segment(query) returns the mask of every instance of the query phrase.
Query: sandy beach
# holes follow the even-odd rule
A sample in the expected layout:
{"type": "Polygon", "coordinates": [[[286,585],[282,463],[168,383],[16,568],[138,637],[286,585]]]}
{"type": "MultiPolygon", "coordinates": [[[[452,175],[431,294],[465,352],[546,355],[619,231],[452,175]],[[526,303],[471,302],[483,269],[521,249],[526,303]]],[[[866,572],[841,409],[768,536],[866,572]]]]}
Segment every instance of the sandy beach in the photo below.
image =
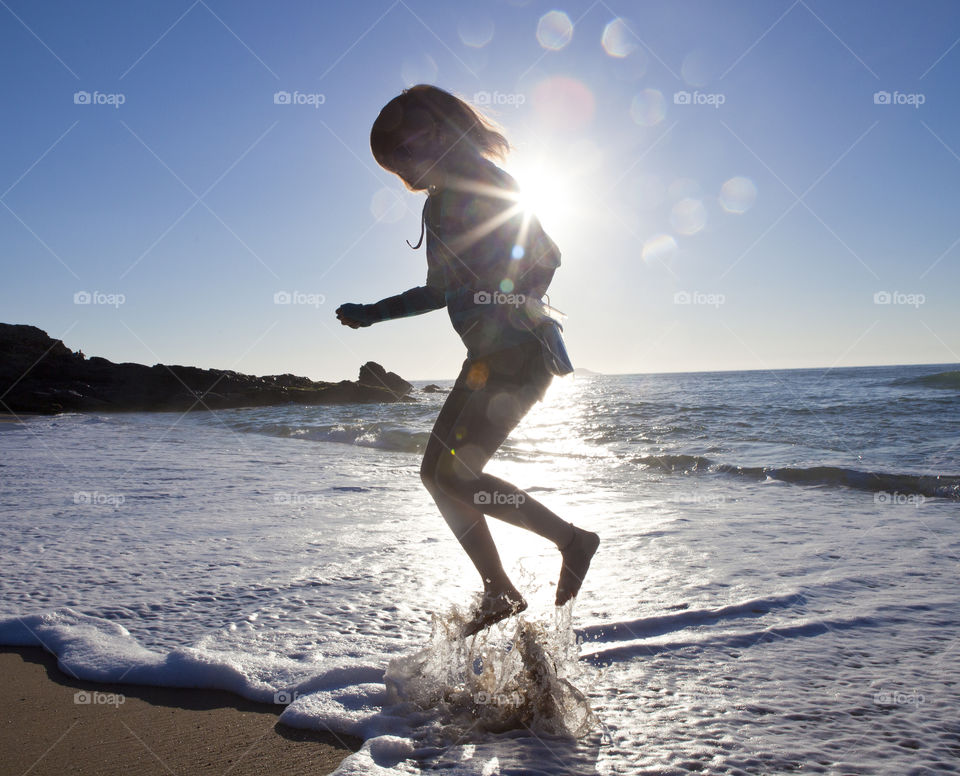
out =
{"type": "Polygon", "coordinates": [[[344,737],[298,730],[276,723],[281,707],[251,702],[225,691],[160,688],[129,685],[103,685],[77,680],[60,670],[54,657],[40,648],[5,648],[0,654],[0,673],[4,678],[0,692],[0,774],[144,774],[273,774],[329,774],[359,741],[344,737]]]}

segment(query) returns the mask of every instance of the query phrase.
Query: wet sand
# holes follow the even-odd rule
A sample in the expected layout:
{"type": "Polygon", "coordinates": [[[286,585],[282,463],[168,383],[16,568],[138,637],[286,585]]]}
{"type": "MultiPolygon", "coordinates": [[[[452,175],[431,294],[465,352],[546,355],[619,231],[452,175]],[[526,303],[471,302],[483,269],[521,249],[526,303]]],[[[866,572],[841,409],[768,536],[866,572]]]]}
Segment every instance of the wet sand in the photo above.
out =
{"type": "Polygon", "coordinates": [[[131,774],[228,774],[239,776],[255,774],[330,774],[360,741],[352,738],[299,730],[277,723],[281,707],[251,702],[225,691],[100,684],[77,680],[60,670],[55,657],[40,648],[1,647],[0,656],[0,774],[131,774]]]}

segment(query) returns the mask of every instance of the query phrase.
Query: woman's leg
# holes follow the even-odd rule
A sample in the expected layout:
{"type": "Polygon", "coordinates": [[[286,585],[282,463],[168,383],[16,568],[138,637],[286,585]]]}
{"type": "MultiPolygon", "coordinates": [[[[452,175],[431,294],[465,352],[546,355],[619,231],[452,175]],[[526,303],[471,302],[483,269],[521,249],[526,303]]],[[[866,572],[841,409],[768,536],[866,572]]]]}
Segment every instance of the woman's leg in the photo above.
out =
{"type": "MultiPolygon", "coordinates": [[[[563,562],[557,587],[556,604],[561,606],[577,595],[599,542],[598,535],[574,526],[558,516],[530,495],[512,484],[482,471],[489,460],[537,400],[535,391],[522,388],[500,392],[486,388],[469,393],[441,444],[449,449],[449,454],[439,456],[433,479],[440,491],[453,501],[532,531],[554,543],[562,553],[563,562]]],[[[462,535],[461,542],[470,554],[470,535],[462,535]]],[[[486,529],[482,534],[496,553],[486,529]]],[[[498,569],[503,570],[497,555],[498,569]]]]}
{"type": "Polygon", "coordinates": [[[476,506],[453,498],[442,491],[436,481],[436,473],[441,458],[453,455],[445,440],[456,439],[457,420],[472,391],[457,385],[448,396],[438,416],[427,444],[421,468],[421,477],[428,491],[434,499],[443,517],[481,575],[485,590],[497,594],[507,591],[516,592],[505,572],[484,515],[476,506]]]}
{"type": "Polygon", "coordinates": [[[458,416],[442,442],[451,452],[438,458],[433,478],[441,491],[450,498],[481,512],[534,532],[562,548],[574,538],[574,528],[530,495],[514,485],[483,471],[489,460],[536,401],[534,393],[522,389],[498,392],[484,389],[471,392],[463,403],[458,416]]]}

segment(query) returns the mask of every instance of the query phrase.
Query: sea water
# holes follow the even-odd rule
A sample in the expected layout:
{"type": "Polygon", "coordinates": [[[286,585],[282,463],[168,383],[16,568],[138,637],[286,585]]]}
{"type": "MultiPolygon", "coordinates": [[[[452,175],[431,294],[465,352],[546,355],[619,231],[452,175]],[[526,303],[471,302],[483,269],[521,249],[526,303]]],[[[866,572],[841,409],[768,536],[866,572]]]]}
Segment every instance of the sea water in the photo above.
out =
{"type": "Polygon", "coordinates": [[[558,379],[492,461],[488,470],[519,485],[565,518],[599,533],[602,541],[582,592],[572,606],[553,608],[560,554],[541,538],[491,519],[506,568],[531,605],[525,613],[465,641],[456,634],[479,590],[479,578],[419,482],[419,458],[445,394],[422,394],[411,404],[260,408],[196,413],[72,414],[0,423],[0,643],[43,645],[74,676],[95,681],[220,688],[283,707],[282,723],[364,738],[364,747],[342,763],[341,774],[415,773],[439,767],[452,774],[605,774],[948,773],[960,771],[960,601],[956,590],[960,561],[960,366],[933,366],[583,377],[558,379]]]}

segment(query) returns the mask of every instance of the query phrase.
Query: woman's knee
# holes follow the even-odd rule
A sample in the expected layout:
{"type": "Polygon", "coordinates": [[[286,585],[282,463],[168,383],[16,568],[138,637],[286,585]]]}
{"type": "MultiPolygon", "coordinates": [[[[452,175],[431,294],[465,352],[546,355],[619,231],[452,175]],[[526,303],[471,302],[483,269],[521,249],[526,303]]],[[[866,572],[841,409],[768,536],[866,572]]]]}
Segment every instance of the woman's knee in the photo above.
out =
{"type": "Polygon", "coordinates": [[[488,457],[483,450],[471,445],[465,445],[440,457],[432,471],[432,483],[442,491],[448,495],[462,499],[473,492],[476,488],[488,457]]]}

